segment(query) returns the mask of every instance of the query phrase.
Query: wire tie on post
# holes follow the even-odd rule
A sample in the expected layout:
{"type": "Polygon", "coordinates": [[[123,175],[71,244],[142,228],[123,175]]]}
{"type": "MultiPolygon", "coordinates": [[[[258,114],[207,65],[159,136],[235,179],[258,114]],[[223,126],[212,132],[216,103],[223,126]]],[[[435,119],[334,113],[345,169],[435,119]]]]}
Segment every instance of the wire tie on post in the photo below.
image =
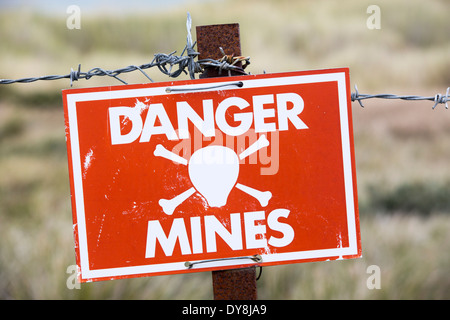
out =
{"type": "Polygon", "coordinates": [[[255,255],[251,256],[236,257],[224,258],[223,258],[207,260],[203,260],[194,262],[186,261],[184,264],[186,268],[191,269],[194,265],[204,263],[214,262],[218,261],[233,260],[245,259],[249,259],[257,263],[261,263],[263,261],[262,257],[258,254],[255,255]]]}
{"type": "Polygon", "coordinates": [[[263,267],[261,266],[259,266],[259,274],[256,278],[256,282],[257,281],[261,278],[263,267]]]}

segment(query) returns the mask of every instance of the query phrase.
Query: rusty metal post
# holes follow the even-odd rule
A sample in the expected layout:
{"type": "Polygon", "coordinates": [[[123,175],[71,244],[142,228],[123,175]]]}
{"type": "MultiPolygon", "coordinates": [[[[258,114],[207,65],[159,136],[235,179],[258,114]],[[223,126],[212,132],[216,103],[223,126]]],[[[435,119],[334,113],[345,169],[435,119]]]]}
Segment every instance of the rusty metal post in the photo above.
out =
{"type": "MultiPolygon", "coordinates": [[[[226,55],[241,56],[239,24],[224,24],[220,25],[196,26],[197,44],[197,50],[199,53],[199,59],[205,59],[209,58],[217,60],[222,58],[223,54],[219,48],[222,48],[226,55]]],[[[248,268],[214,271],[212,273],[214,300],[257,300],[256,273],[256,267],[248,268]]],[[[221,74],[217,68],[207,68],[204,73],[199,77],[203,78],[228,76],[228,72],[222,72],[221,74]]],[[[234,73],[230,75],[238,75],[234,73]]]]}

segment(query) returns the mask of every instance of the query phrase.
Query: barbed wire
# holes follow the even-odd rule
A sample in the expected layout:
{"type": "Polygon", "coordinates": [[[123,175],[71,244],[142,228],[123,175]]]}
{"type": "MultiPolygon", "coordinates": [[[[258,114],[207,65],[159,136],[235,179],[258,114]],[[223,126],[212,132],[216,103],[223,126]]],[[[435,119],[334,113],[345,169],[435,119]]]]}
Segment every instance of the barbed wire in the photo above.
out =
{"type": "Polygon", "coordinates": [[[365,107],[364,106],[361,100],[377,98],[382,99],[397,99],[415,101],[421,100],[425,100],[434,101],[434,106],[431,108],[434,110],[438,104],[445,104],[445,108],[448,109],[449,93],[450,87],[448,87],[445,95],[437,94],[433,97],[428,97],[412,95],[406,95],[384,94],[360,94],[356,85],[355,86],[355,92],[351,94],[351,102],[358,101],[361,107],[365,107]]]}
{"type": "Polygon", "coordinates": [[[70,79],[70,84],[72,87],[74,81],[81,79],[89,80],[90,78],[98,76],[107,76],[112,77],[125,84],[129,84],[119,77],[120,74],[132,72],[137,70],[146,76],[149,81],[154,82],[144,70],[151,68],[156,67],[164,74],[170,77],[175,78],[183,74],[189,74],[191,79],[195,79],[195,73],[200,73],[204,72],[205,68],[211,67],[218,68],[219,72],[228,71],[230,75],[232,71],[235,73],[244,75],[248,74],[244,70],[250,63],[250,57],[226,55],[221,48],[219,48],[224,55],[220,60],[208,59],[194,60],[200,53],[194,50],[196,42],[192,43],[191,28],[192,22],[190,14],[188,12],[187,25],[188,34],[187,39],[187,43],[180,56],[175,55],[176,51],[171,52],[170,54],[158,53],[154,55],[154,59],[149,63],[138,66],[132,65],[122,68],[114,70],[106,70],[97,67],[92,69],[87,72],[81,72],[81,65],[79,65],[77,70],[71,69],[70,73],[65,75],[52,75],[37,77],[32,77],[17,79],[0,79],[0,84],[27,83],[44,80],[49,80],[70,79]]]}
{"type": "Polygon", "coordinates": [[[144,74],[151,82],[154,82],[144,70],[149,68],[156,67],[164,74],[170,77],[176,78],[183,73],[190,75],[191,79],[195,79],[194,74],[203,72],[205,67],[214,67],[231,72],[234,71],[242,74],[246,74],[242,67],[236,66],[236,62],[243,61],[248,62],[249,57],[245,58],[241,57],[232,57],[232,63],[228,63],[229,57],[225,57],[220,60],[206,59],[195,61],[192,60],[198,53],[191,48],[185,47],[181,56],[175,55],[176,51],[169,54],[160,53],[156,54],[152,62],[138,66],[132,65],[114,70],[107,70],[97,67],[85,72],[80,71],[82,65],[79,65],[77,70],[71,69],[70,73],[65,75],[52,75],[37,77],[32,77],[17,79],[0,79],[0,84],[27,83],[43,80],[49,80],[70,79],[70,85],[72,86],[73,82],[82,79],[88,80],[93,77],[100,76],[107,76],[112,77],[125,84],[129,84],[119,77],[120,74],[132,72],[137,70],[144,74]],[[187,56],[183,56],[185,51],[191,52],[187,56]],[[174,70],[174,65],[177,68],[174,70]],[[185,71],[187,67],[188,72],[185,71]]]}
{"type": "MultiPolygon", "coordinates": [[[[248,75],[244,70],[250,63],[250,57],[226,55],[221,47],[219,49],[224,56],[219,60],[211,59],[203,59],[195,61],[200,53],[194,50],[196,43],[192,41],[191,30],[192,22],[190,14],[188,12],[186,25],[187,29],[187,43],[179,57],[175,51],[168,54],[160,53],[155,54],[153,59],[150,63],[139,65],[132,65],[114,70],[107,70],[97,67],[85,72],[81,72],[81,63],[76,70],[71,69],[70,73],[65,75],[53,75],[15,79],[0,79],[0,84],[27,83],[38,81],[44,81],[66,79],[70,79],[70,86],[72,86],[74,81],[81,79],[89,80],[92,77],[105,76],[113,77],[124,84],[129,84],[119,77],[120,74],[136,71],[140,71],[150,82],[154,82],[144,70],[151,68],[156,67],[164,74],[172,78],[176,78],[182,74],[189,74],[191,79],[195,79],[195,74],[204,72],[206,68],[215,68],[219,69],[219,74],[226,70],[230,76],[233,71],[235,74],[248,75]]],[[[447,90],[445,95],[437,94],[433,97],[428,97],[413,95],[375,94],[360,94],[355,84],[355,92],[351,92],[351,102],[357,101],[361,107],[365,107],[361,100],[378,98],[379,99],[397,99],[413,101],[424,100],[433,101],[435,105],[431,108],[434,110],[438,104],[444,104],[446,109],[448,109],[449,94],[450,86],[447,90]]]]}

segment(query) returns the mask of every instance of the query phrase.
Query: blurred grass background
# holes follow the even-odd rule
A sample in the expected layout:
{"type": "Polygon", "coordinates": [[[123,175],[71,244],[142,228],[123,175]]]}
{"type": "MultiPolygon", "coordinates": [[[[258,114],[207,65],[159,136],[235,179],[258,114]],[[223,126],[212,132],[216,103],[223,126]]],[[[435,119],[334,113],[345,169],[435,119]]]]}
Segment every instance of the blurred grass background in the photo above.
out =
{"type": "MultiPolygon", "coordinates": [[[[68,30],[66,7],[49,13],[24,5],[18,8],[0,7],[0,78],[17,78],[55,74],[67,74],[80,63],[84,72],[94,67],[110,69],[151,62],[154,53],[182,50],[186,40],[186,12],[192,13],[194,38],[195,26],[236,22],[240,24],[242,53],[252,57],[248,69],[252,74],[349,66],[352,86],[357,83],[360,93],[388,93],[432,96],[450,86],[450,3],[445,0],[355,1],[211,0],[194,2],[182,1],[159,9],[114,10],[90,11],[81,6],[81,30],[68,30]],[[366,25],[369,14],[365,12],[372,3],[381,8],[381,30],[369,30],[366,25]]],[[[363,109],[353,102],[353,114],[363,254],[363,259],[266,267],[258,284],[258,296],[264,299],[450,299],[450,165],[450,113],[441,105],[431,111],[432,102],[367,100],[363,109]],[[379,265],[381,272],[381,290],[369,290],[366,285],[369,265],[379,265]]],[[[69,290],[66,285],[68,266],[75,263],[61,90],[69,87],[69,80],[0,86],[0,299],[212,299],[211,273],[165,276],[82,284],[80,290],[69,290]]],[[[121,84],[117,80],[102,77],[74,82],[74,88],[121,84]]],[[[129,83],[146,82],[146,78],[137,72],[122,76],[129,83]]],[[[156,81],[168,80],[159,71],[150,69],[148,73],[156,81]]]]}

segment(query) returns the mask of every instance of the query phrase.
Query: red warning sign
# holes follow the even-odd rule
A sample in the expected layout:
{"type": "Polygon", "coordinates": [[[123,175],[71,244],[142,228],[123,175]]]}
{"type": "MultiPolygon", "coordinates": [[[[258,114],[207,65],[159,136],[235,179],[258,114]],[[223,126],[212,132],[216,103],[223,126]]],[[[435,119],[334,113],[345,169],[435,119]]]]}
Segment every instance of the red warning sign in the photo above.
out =
{"type": "Polygon", "coordinates": [[[270,265],[361,257],[348,68],[298,72],[82,89],[63,90],[77,265],[81,282],[111,279],[236,268],[252,265],[270,265]]]}

